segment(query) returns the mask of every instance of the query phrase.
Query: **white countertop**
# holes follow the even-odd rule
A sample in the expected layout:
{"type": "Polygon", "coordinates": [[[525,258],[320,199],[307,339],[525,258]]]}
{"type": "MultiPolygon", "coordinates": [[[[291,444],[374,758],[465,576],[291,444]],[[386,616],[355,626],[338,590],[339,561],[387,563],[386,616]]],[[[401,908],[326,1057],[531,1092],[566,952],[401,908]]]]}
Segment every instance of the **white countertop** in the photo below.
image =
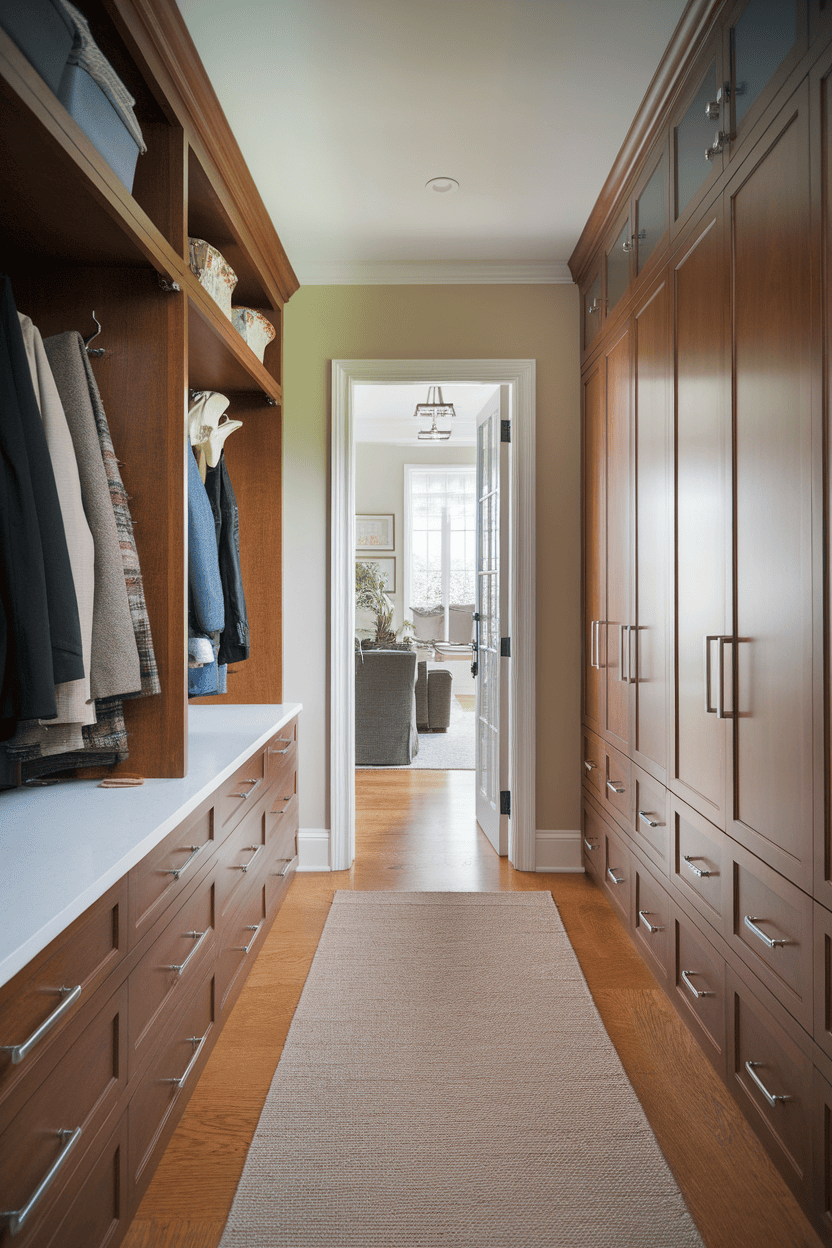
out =
{"type": "Polygon", "coordinates": [[[100,789],[97,780],[77,780],[41,788],[24,788],[0,792],[0,983],[1,987],[137,863],[279,729],[299,712],[302,704],[189,706],[188,775],[182,779],[146,779],[142,786],[123,789],[100,789]]]}

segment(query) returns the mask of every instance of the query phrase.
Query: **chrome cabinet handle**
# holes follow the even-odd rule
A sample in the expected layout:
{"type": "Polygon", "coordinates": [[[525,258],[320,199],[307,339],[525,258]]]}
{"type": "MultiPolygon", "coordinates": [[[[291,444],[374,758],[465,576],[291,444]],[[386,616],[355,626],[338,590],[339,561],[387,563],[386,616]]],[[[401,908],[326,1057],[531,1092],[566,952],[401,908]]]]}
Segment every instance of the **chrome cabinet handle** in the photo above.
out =
{"type": "Polygon", "coordinates": [[[173,875],[175,879],[179,879],[188,868],[199,853],[203,850],[204,844],[185,847],[191,851],[189,857],[180,867],[172,869],[166,869],[164,873],[168,873],[173,875]]]}
{"type": "Polygon", "coordinates": [[[587,314],[592,315],[600,311],[600,297],[596,297],[587,307],[587,314]]]}
{"type": "Polygon", "coordinates": [[[664,925],[652,925],[649,921],[647,914],[649,912],[638,911],[638,914],[651,935],[661,931],[665,930],[664,925]]]}
{"type": "Polygon", "coordinates": [[[730,137],[726,132],[719,130],[716,134],[713,142],[710,147],[705,150],[705,161],[711,161],[717,155],[722,152],[726,142],[730,142],[730,137]]]}
{"type": "Polygon", "coordinates": [[[11,1053],[11,1064],[16,1065],[23,1061],[44,1036],[69,1012],[80,996],[82,991],[82,985],[78,984],[73,989],[63,986],[59,989],[55,990],[64,998],[56,1008],[21,1045],[6,1045],[0,1046],[0,1050],[11,1053]]]}
{"type": "Polygon", "coordinates": [[[202,932],[192,931],[183,934],[186,936],[193,939],[197,942],[182,964],[174,964],[166,966],[164,969],[176,972],[180,977],[189,963],[196,954],[202,943],[207,936],[210,930],[210,928],[202,932]]]}
{"type": "Polygon", "coordinates": [[[188,1037],[188,1042],[195,1046],[192,1057],[181,1077],[162,1080],[160,1082],[173,1083],[179,1090],[183,1087],[199,1057],[200,1053],[208,1035],[208,1031],[201,1037],[188,1037]]]}
{"type": "Polygon", "coordinates": [[[696,866],[691,859],[692,856],[684,855],[683,860],[690,870],[699,878],[709,878],[712,874],[709,870],[701,869],[696,866]]]}
{"type": "Polygon", "coordinates": [[[245,852],[249,852],[254,851],[251,859],[246,864],[238,864],[238,869],[245,873],[247,872],[256,860],[260,853],[264,848],[263,844],[256,847],[252,846],[246,847],[245,852]]]}
{"type": "Polygon", "coordinates": [[[598,659],[597,646],[597,638],[596,627],[599,621],[593,620],[590,623],[590,666],[596,670],[600,670],[600,663],[598,659]]]}
{"type": "Polygon", "coordinates": [[[682,970],[681,977],[685,985],[695,998],[700,998],[717,995],[715,993],[705,990],[698,990],[689,977],[696,974],[697,972],[682,970]]]}
{"type": "Polygon", "coordinates": [[[278,738],[278,744],[283,744],[287,747],[283,750],[279,750],[269,747],[268,752],[269,755],[283,755],[289,751],[293,743],[292,739],[288,739],[278,738]]]}
{"type": "Polygon", "coordinates": [[[257,938],[257,936],[263,924],[263,919],[261,922],[256,925],[246,925],[243,930],[247,930],[255,933],[247,946],[233,947],[233,951],[240,951],[247,955],[250,951],[257,938]]]}
{"type": "Polygon", "coordinates": [[[243,793],[234,793],[230,795],[247,801],[253,793],[263,782],[263,778],[261,777],[255,780],[249,779],[244,780],[240,782],[253,786],[249,790],[243,793]]]}
{"type": "Polygon", "coordinates": [[[771,949],[784,946],[790,943],[788,940],[771,938],[755,924],[761,921],[766,921],[755,917],[744,915],[744,925],[751,930],[767,947],[771,949]]]}
{"type": "Polygon", "coordinates": [[[635,236],[634,235],[629,238],[622,243],[622,249],[625,253],[629,253],[633,249],[635,240],[635,236]]]}
{"type": "Polygon", "coordinates": [[[748,1074],[754,1083],[764,1096],[769,1104],[773,1107],[779,1102],[786,1102],[794,1099],[787,1095],[777,1095],[770,1093],[755,1072],[755,1067],[759,1067],[764,1064],[759,1062],[745,1061],[745,1068],[748,1074]]]}
{"type": "Polygon", "coordinates": [[[624,877],[619,877],[615,874],[615,870],[607,867],[607,874],[614,884],[619,885],[626,881],[624,877]]]}
{"type": "Polygon", "coordinates": [[[638,814],[639,819],[652,829],[660,826],[659,822],[653,819],[648,811],[640,810],[639,809],[638,814]]]}
{"type": "Polygon", "coordinates": [[[9,1230],[10,1236],[15,1236],[24,1226],[26,1221],[49,1188],[82,1134],[82,1127],[58,1130],[57,1135],[65,1141],[58,1156],[30,1198],[22,1208],[14,1211],[0,1211],[0,1219],[6,1220],[9,1230]]]}
{"type": "Polygon", "coordinates": [[[598,848],[598,843],[594,844],[590,842],[585,836],[583,840],[586,847],[588,851],[592,852],[598,848]]]}
{"type": "Polygon", "coordinates": [[[624,637],[626,632],[628,637],[627,648],[627,667],[629,670],[629,632],[631,626],[622,624],[619,627],[619,680],[623,683],[629,683],[629,671],[625,674],[625,664],[624,660],[625,654],[625,648],[624,637]]]}
{"type": "Polygon", "coordinates": [[[716,714],[719,719],[733,718],[733,712],[726,712],[724,706],[724,645],[734,642],[731,635],[707,635],[704,640],[705,656],[705,711],[709,714],[716,714]],[[714,641],[718,646],[718,661],[719,665],[718,682],[718,695],[717,706],[713,707],[710,700],[712,679],[711,664],[711,645],[714,641]]]}
{"type": "Polygon", "coordinates": [[[608,780],[606,783],[606,787],[614,793],[620,795],[626,793],[626,787],[619,781],[614,781],[608,780]]]}
{"type": "MultiPolygon", "coordinates": [[[[273,809],[271,813],[275,814],[280,815],[284,814],[289,807],[285,805],[283,809],[278,811],[273,809]]],[[[284,802],[289,803],[294,796],[294,794],[284,796],[279,799],[284,802]]]]}
{"type": "Polygon", "coordinates": [[[291,866],[294,861],[294,858],[289,860],[280,860],[284,862],[283,870],[274,873],[283,879],[287,875],[291,866]]]}
{"type": "Polygon", "coordinates": [[[592,771],[592,770],[597,768],[597,764],[591,760],[584,760],[584,765],[588,773],[592,771]]]}

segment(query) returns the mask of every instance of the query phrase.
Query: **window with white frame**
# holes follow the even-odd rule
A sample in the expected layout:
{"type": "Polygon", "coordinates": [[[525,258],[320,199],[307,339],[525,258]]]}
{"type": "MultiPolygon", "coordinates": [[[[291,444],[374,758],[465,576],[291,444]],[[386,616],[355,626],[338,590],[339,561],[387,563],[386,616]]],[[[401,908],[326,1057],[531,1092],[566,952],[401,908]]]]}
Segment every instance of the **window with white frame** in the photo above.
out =
{"type": "Polygon", "coordinates": [[[434,611],[438,617],[433,624],[435,640],[449,640],[449,610],[452,605],[472,605],[475,600],[476,572],[476,469],[474,464],[405,465],[404,492],[405,546],[405,582],[404,617],[414,620],[414,613],[434,611]]]}

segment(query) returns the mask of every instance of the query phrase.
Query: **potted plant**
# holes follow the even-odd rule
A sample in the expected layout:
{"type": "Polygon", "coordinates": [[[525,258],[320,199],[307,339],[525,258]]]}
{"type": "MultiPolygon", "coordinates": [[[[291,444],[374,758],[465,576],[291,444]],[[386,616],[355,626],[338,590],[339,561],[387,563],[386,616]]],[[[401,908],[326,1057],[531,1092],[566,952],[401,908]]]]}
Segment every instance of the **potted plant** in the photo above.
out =
{"type": "Polygon", "coordinates": [[[361,562],[356,564],[356,608],[370,611],[375,617],[375,637],[372,643],[375,647],[388,647],[396,645],[399,635],[413,629],[411,621],[405,621],[398,630],[393,630],[392,625],[394,606],[384,589],[384,577],[378,564],[371,562],[361,562]]]}

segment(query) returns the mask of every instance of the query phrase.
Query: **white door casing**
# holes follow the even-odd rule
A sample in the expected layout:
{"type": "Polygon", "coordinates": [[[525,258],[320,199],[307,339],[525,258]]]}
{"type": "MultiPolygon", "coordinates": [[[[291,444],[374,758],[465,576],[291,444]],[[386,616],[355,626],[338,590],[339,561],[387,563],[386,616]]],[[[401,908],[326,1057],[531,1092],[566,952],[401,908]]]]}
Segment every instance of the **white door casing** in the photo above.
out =
{"type": "Polygon", "coordinates": [[[512,622],[512,657],[509,666],[507,711],[512,729],[507,769],[512,808],[507,857],[518,870],[535,870],[535,360],[332,360],[332,372],[330,632],[330,865],[333,870],[348,869],[354,859],[355,831],[354,692],[354,472],[353,389],[357,384],[447,385],[476,382],[507,386],[512,417],[512,454],[510,459],[508,615],[512,622]]]}

